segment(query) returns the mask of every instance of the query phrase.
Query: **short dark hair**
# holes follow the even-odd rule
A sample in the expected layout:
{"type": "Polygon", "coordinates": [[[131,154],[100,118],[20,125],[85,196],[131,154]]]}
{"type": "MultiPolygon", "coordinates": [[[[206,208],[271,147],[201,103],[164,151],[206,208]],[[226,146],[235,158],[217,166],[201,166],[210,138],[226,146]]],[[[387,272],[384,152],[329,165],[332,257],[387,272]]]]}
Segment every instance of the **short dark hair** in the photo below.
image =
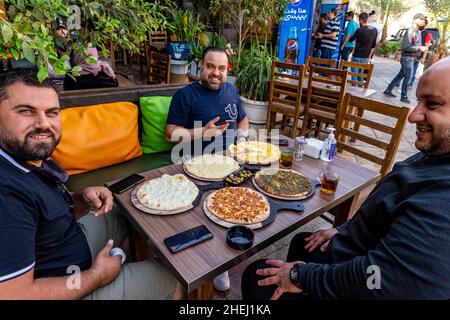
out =
{"type": "Polygon", "coordinates": [[[39,83],[37,76],[37,71],[34,69],[16,69],[7,72],[0,76],[0,101],[8,99],[8,95],[7,88],[17,83],[23,83],[29,86],[39,87],[44,88],[50,88],[55,90],[58,95],[59,93],[52,81],[48,78],[39,83]]]}
{"type": "Polygon", "coordinates": [[[370,15],[365,12],[364,12],[360,14],[359,15],[359,21],[365,23],[367,23],[369,16],[370,15]]]}
{"type": "Polygon", "coordinates": [[[336,15],[336,10],[337,9],[333,8],[329,10],[329,13],[334,13],[332,14],[336,15]]]}
{"type": "Polygon", "coordinates": [[[201,60],[203,61],[208,52],[217,52],[225,54],[227,57],[228,59],[228,56],[223,48],[220,47],[210,46],[206,48],[205,48],[203,52],[201,60]]]}
{"type": "Polygon", "coordinates": [[[326,19],[327,18],[327,14],[326,13],[322,13],[321,15],[320,13],[320,19],[325,18],[326,19]]]}
{"type": "Polygon", "coordinates": [[[354,16],[354,12],[352,11],[348,11],[347,14],[349,17],[353,18],[354,16]]]}

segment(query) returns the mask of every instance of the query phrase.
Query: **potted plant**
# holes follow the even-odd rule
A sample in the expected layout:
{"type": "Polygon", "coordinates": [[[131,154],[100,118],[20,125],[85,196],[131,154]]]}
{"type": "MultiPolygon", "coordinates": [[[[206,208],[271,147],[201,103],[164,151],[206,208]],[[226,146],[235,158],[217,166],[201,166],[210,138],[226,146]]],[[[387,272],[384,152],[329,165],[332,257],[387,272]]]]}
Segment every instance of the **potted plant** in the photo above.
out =
{"type": "Polygon", "coordinates": [[[241,62],[239,67],[239,71],[236,83],[236,86],[239,91],[241,96],[240,98],[250,122],[256,124],[261,124],[265,123],[266,116],[268,105],[268,92],[272,62],[274,58],[265,45],[261,47],[258,43],[253,42],[249,50],[243,51],[241,55],[241,62]]]}
{"type": "Polygon", "coordinates": [[[55,46],[51,22],[68,17],[67,6],[63,1],[40,1],[26,0],[18,1],[6,0],[7,10],[7,14],[0,16],[0,55],[4,58],[9,59],[10,65],[16,68],[38,68],[38,79],[41,81],[49,77],[49,68],[51,68],[55,74],[60,75],[67,73],[77,75],[81,68],[77,67],[70,69],[64,62],[68,60],[68,56],[58,57],[55,46]]]}
{"type": "Polygon", "coordinates": [[[205,28],[203,24],[196,20],[190,11],[186,10],[186,11],[180,9],[171,11],[171,18],[167,28],[170,36],[170,41],[168,45],[168,51],[172,59],[181,60],[185,60],[189,58],[191,46],[196,42],[199,35],[205,28]]]}
{"type": "Polygon", "coordinates": [[[189,59],[189,66],[191,75],[199,76],[199,63],[202,57],[202,55],[205,49],[210,46],[219,47],[225,49],[228,42],[224,37],[216,33],[208,32],[202,32],[198,37],[197,43],[191,44],[190,51],[191,53],[189,59]]]}
{"type": "Polygon", "coordinates": [[[388,41],[385,46],[386,54],[387,52],[387,57],[391,59],[394,59],[397,52],[400,51],[401,47],[401,45],[400,41],[388,41]]]}

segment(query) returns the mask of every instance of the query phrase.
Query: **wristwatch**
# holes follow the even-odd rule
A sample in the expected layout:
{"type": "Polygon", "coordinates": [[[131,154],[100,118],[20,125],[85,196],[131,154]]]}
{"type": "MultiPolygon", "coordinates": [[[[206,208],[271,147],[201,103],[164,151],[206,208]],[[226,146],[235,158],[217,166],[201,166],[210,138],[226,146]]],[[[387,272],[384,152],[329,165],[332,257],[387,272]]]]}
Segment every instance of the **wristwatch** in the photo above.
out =
{"type": "Polygon", "coordinates": [[[307,263],[301,262],[303,263],[298,263],[294,264],[289,273],[290,281],[298,288],[303,290],[299,281],[299,275],[301,268],[307,263]]]}

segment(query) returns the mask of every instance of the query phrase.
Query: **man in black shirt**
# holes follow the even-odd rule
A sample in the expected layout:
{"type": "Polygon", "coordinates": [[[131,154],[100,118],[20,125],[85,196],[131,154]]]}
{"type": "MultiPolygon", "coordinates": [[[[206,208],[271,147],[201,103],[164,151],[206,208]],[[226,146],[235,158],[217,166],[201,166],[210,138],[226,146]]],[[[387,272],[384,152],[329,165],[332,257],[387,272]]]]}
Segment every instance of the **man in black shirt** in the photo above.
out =
{"type": "Polygon", "coordinates": [[[49,80],[39,83],[35,72],[18,71],[9,73],[0,83],[0,280],[0,299],[161,299],[174,297],[177,282],[170,272],[154,260],[126,264],[122,269],[121,256],[109,256],[114,243],[119,246],[126,234],[126,225],[114,206],[111,192],[106,187],[90,187],[71,194],[64,185],[68,178],[67,174],[50,156],[61,138],[61,117],[58,95],[49,80]],[[90,208],[96,209],[95,215],[85,215],[90,208]]]}
{"type": "Polygon", "coordinates": [[[327,14],[323,13],[320,15],[318,29],[317,27],[316,33],[313,34],[313,40],[315,40],[313,50],[313,56],[316,57],[320,58],[321,56],[321,38],[317,38],[316,36],[318,33],[322,33],[324,32],[327,18],[327,14]]]}
{"type": "Polygon", "coordinates": [[[450,57],[435,64],[420,78],[417,91],[418,104],[407,119],[417,127],[415,147],[421,152],[402,162],[397,163],[392,171],[381,180],[352,219],[336,228],[309,234],[299,234],[291,242],[286,263],[279,260],[257,261],[249,266],[243,274],[242,291],[244,299],[299,299],[303,298],[324,299],[450,299],[450,89],[450,57]]]}
{"type": "MultiPolygon", "coordinates": [[[[355,48],[354,49],[352,58],[352,62],[362,63],[366,64],[369,63],[369,59],[375,49],[377,41],[377,31],[374,27],[366,25],[369,17],[369,16],[366,12],[359,14],[359,22],[360,26],[349,40],[350,42],[356,40],[355,48]]],[[[352,68],[352,72],[362,73],[365,71],[362,69],[352,68]]],[[[352,80],[361,81],[365,80],[362,77],[352,76],[352,80]]]]}

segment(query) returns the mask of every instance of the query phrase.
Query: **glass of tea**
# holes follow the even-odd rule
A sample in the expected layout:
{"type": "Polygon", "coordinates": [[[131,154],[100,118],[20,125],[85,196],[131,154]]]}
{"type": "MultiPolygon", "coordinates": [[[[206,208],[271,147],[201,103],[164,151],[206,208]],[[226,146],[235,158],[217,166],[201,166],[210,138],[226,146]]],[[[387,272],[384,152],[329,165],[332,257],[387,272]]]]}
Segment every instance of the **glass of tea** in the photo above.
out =
{"type": "Polygon", "coordinates": [[[339,179],[339,175],[336,173],[329,171],[325,171],[322,173],[321,184],[321,191],[329,195],[333,195],[336,191],[338,185],[339,179]]]}
{"type": "Polygon", "coordinates": [[[293,149],[291,148],[286,148],[286,149],[282,151],[279,163],[282,168],[291,168],[293,163],[293,149]]]}

